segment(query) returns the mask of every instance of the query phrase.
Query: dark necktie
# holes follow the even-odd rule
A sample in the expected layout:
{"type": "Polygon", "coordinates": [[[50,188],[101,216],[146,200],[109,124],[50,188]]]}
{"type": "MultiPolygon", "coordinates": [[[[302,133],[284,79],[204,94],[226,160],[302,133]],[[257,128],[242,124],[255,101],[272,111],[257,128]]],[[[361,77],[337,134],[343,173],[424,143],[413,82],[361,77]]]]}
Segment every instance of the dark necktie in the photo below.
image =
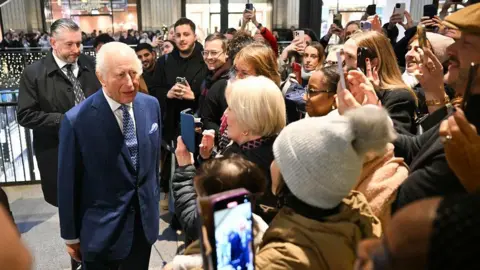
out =
{"type": "Polygon", "coordinates": [[[85,98],[85,96],[81,88],[81,85],[79,81],[74,74],[72,70],[72,64],[67,64],[65,66],[67,70],[67,76],[73,86],[74,95],[75,99],[75,105],[77,105],[82,102],[85,98]]]}
{"type": "Polygon", "coordinates": [[[135,169],[137,169],[138,157],[138,146],[136,134],[133,120],[129,112],[129,107],[126,105],[122,104],[121,109],[123,113],[123,132],[125,140],[125,142],[130,153],[131,158],[135,169]]]}

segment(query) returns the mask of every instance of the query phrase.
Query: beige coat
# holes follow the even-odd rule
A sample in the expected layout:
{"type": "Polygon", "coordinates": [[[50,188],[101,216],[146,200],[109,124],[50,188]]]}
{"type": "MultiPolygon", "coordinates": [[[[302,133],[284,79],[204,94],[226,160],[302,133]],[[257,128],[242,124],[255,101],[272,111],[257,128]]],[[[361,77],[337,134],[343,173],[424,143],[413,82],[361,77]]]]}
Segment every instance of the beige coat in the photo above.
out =
{"type": "Polygon", "coordinates": [[[381,225],[379,221],[373,214],[365,197],[360,192],[352,191],[348,197],[344,199],[341,206],[340,213],[329,217],[323,222],[306,218],[296,213],[291,209],[284,207],[274,219],[264,236],[262,247],[255,257],[256,269],[279,270],[291,269],[314,270],[329,269],[336,270],[353,269],[356,256],[355,250],[358,243],[363,239],[381,236],[381,225]]]}

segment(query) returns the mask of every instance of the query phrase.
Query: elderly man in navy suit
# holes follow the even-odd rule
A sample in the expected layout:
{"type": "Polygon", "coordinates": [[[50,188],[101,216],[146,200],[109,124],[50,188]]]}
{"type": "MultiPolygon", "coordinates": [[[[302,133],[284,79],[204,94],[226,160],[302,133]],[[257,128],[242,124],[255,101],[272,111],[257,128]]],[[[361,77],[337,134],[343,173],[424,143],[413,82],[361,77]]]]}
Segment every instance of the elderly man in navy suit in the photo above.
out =
{"type": "Polygon", "coordinates": [[[158,102],[155,98],[137,92],[139,87],[139,77],[142,72],[142,66],[133,49],[122,43],[113,42],[103,45],[97,56],[96,74],[103,88],[66,113],[60,128],[59,166],[58,171],[58,201],[61,231],[61,237],[65,240],[68,252],[76,261],[82,261],[84,270],[139,269],[148,269],[151,247],[156,240],[159,230],[159,183],[158,179],[161,135],[161,114],[158,102]]]}

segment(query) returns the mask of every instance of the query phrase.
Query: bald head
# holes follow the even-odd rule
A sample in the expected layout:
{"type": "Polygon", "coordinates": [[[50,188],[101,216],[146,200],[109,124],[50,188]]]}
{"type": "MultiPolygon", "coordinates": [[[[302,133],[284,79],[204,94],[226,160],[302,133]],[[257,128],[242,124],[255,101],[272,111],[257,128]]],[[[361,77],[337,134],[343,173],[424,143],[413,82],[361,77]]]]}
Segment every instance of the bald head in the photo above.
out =
{"type": "Polygon", "coordinates": [[[133,101],[139,88],[139,78],[142,72],[142,65],[134,50],[124,43],[116,42],[111,42],[102,46],[97,55],[96,73],[98,78],[102,85],[103,90],[105,91],[107,95],[119,103],[126,104],[133,101]]]}

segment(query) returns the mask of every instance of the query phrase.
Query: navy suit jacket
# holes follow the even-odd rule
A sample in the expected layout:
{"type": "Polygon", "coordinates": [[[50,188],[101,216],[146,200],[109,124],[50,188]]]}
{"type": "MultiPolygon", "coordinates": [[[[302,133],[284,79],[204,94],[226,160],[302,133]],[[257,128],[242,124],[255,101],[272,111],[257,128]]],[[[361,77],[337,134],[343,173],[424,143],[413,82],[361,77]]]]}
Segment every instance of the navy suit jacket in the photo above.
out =
{"type": "Polygon", "coordinates": [[[133,105],[139,153],[138,170],[134,169],[130,155],[118,123],[101,89],[68,112],[61,123],[60,134],[58,179],[58,199],[61,233],[63,239],[80,239],[80,243],[83,260],[87,261],[104,260],[119,260],[127,257],[133,242],[135,214],[139,209],[146,240],[152,245],[156,240],[159,230],[159,169],[161,134],[161,114],[158,101],[153,97],[140,93],[134,98],[133,105]],[[138,205],[133,202],[138,196],[138,205]]]}

